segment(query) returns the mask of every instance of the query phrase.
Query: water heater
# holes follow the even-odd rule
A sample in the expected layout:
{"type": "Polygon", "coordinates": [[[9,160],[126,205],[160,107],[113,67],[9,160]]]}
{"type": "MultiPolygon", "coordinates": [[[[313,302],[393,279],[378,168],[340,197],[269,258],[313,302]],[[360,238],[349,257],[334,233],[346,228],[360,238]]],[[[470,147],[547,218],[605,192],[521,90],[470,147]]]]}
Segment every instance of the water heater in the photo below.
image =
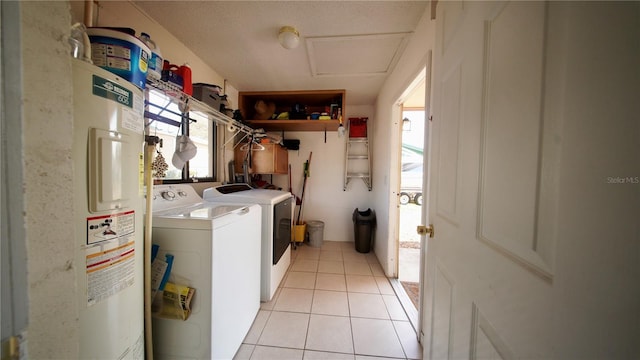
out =
{"type": "Polygon", "coordinates": [[[73,142],[75,235],[75,264],[78,293],[80,332],[79,359],[144,359],[144,333],[143,220],[144,207],[143,188],[143,149],[144,143],[143,92],[131,83],[96,66],[73,58],[74,114],[73,142]]]}

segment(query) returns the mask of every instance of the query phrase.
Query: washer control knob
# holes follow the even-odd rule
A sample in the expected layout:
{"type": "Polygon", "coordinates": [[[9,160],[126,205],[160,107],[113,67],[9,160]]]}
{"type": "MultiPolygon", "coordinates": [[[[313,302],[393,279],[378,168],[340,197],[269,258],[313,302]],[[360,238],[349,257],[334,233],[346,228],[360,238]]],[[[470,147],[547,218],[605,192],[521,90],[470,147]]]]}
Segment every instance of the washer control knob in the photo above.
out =
{"type": "Polygon", "coordinates": [[[175,193],[171,191],[165,191],[161,193],[162,198],[170,201],[175,199],[175,193]]]}
{"type": "Polygon", "coordinates": [[[178,190],[178,195],[181,197],[186,197],[187,195],[187,193],[185,191],[181,190],[179,192],[178,190]]]}

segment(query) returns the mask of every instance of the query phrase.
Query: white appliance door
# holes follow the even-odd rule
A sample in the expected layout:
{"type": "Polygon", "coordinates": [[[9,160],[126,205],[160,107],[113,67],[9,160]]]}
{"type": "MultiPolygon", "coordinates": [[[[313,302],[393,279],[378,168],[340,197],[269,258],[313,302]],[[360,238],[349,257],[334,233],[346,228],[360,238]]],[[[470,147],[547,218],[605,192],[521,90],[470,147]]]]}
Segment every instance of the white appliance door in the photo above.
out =
{"type": "Polygon", "coordinates": [[[638,315],[640,311],[638,217],[640,210],[639,128],[638,39],[639,2],[466,2],[442,1],[437,3],[437,29],[434,63],[432,144],[429,215],[435,228],[435,237],[428,240],[425,303],[425,355],[431,359],[491,358],[514,359],[638,358],[638,315]]]}

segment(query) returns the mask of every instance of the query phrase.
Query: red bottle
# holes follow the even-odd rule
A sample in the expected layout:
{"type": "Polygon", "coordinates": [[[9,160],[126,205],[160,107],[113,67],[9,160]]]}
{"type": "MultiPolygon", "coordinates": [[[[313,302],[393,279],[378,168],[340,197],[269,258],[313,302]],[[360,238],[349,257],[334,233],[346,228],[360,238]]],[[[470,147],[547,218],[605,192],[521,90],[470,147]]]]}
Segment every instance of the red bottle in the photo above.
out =
{"type": "Polygon", "coordinates": [[[179,67],[178,73],[182,76],[183,82],[183,92],[190,96],[193,94],[192,77],[191,69],[187,63],[185,63],[185,64],[179,67]]]}

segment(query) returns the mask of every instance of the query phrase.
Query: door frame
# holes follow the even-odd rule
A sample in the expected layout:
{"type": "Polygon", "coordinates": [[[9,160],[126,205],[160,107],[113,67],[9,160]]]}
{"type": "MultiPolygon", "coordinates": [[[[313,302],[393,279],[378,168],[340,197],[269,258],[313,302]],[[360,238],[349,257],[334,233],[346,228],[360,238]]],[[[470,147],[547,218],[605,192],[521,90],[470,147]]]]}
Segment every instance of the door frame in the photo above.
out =
{"type": "MultiPolygon", "coordinates": [[[[424,109],[425,123],[423,147],[425,151],[423,157],[423,162],[427,161],[423,174],[423,202],[421,208],[421,218],[420,223],[424,224],[428,218],[428,196],[429,152],[431,104],[432,58],[432,51],[428,50],[425,55],[420,61],[418,67],[407,80],[404,89],[397,98],[393,110],[396,134],[398,138],[398,145],[391,150],[396,153],[391,157],[392,161],[391,168],[400,170],[401,162],[401,135],[403,104],[408,95],[424,80],[425,89],[424,109]]],[[[424,315],[424,299],[426,259],[426,244],[425,237],[421,236],[419,275],[419,300],[417,312],[417,318],[411,321],[416,331],[417,338],[420,343],[424,343],[423,319],[424,315]]],[[[395,256],[395,262],[392,276],[397,279],[399,272],[399,257],[400,207],[399,200],[401,171],[396,171],[397,178],[396,199],[391,205],[395,210],[391,209],[389,213],[395,215],[395,230],[393,234],[393,240],[390,244],[390,255],[395,256]]],[[[397,286],[402,287],[398,282],[397,286]]]]}
{"type": "Polygon", "coordinates": [[[20,30],[20,2],[0,2],[1,32],[4,46],[0,52],[1,61],[0,78],[2,79],[0,87],[0,101],[4,116],[0,132],[2,151],[0,163],[2,183],[0,193],[2,208],[2,238],[0,242],[3,286],[1,306],[2,322],[1,332],[2,348],[12,339],[12,343],[19,347],[11,350],[19,350],[26,338],[26,331],[28,324],[28,300],[27,257],[24,215],[24,193],[14,189],[22,189],[23,183],[22,151],[23,147],[22,134],[22,71],[15,71],[21,68],[22,58],[20,49],[22,36],[20,30]]]}
{"type": "MultiPolygon", "coordinates": [[[[429,211],[430,194],[431,164],[431,133],[432,111],[431,97],[433,73],[432,68],[433,64],[432,59],[432,50],[429,50],[426,57],[425,90],[425,105],[424,114],[425,118],[424,131],[423,164],[427,164],[423,168],[423,178],[422,191],[423,197],[421,217],[421,225],[428,225],[430,220],[429,211]]],[[[418,338],[424,349],[424,339],[425,334],[424,327],[428,324],[424,321],[425,317],[425,306],[427,257],[428,249],[430,242],[428,237],[423,234],[420,238],[421,245],[420,264],[419,316],[418,327],[418,338]]]]}

